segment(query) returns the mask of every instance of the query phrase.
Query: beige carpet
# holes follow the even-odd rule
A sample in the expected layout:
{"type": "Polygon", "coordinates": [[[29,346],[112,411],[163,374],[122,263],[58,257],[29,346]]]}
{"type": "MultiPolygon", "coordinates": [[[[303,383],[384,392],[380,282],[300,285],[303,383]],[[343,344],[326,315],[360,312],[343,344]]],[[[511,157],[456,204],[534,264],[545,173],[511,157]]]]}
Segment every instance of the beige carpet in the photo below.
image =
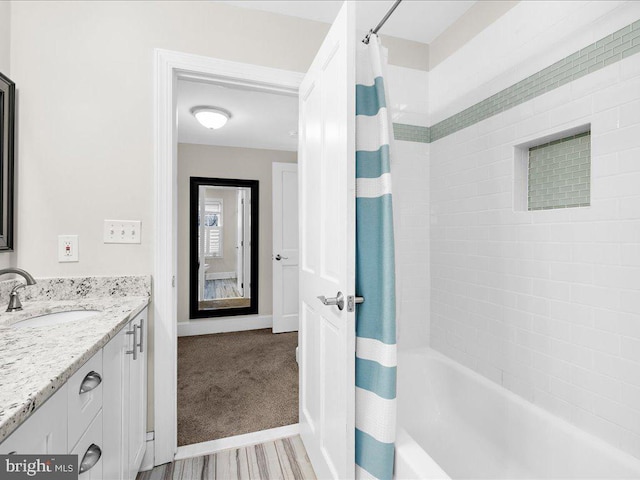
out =
{"type": "Polygon", "coordinates": [[[295,358],[295,349],[297,345],[297,333],[272,334],[270,329],[186,337],[178,337],[178,446],[187,445],[297,423],[298,419],[298,370],[295,358]]]}

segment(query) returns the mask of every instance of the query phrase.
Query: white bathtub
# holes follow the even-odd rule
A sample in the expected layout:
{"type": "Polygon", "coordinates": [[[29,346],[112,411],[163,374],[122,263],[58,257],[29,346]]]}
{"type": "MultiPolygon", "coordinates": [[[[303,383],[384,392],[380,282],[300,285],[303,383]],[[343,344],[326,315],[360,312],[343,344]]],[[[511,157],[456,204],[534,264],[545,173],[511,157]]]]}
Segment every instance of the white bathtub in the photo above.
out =
{"type": "Polygon", "coordinates": [[[398,361],[398,433],[396,455],[395,478],[399,480],[422,479],[640,479],[640,461],[538,407],[431,349],[421,349],[400,353],[398,361]]]}

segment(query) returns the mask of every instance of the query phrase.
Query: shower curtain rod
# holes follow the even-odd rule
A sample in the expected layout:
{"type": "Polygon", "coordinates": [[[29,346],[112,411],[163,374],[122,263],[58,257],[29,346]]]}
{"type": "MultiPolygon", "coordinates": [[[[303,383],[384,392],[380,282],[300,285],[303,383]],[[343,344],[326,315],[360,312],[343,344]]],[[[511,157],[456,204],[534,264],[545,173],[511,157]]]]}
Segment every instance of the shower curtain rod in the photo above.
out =
{"type": "Polygon", "coordinates": [[[391,15],[401,2],[403,0],[396,0],[392,6],[382,19],[377,25],[377,26],[370,30],[369,32],[362,41],[363,43],[368,44],[372,34],[377,34],[380,29],[385,23],[391,15]]]}

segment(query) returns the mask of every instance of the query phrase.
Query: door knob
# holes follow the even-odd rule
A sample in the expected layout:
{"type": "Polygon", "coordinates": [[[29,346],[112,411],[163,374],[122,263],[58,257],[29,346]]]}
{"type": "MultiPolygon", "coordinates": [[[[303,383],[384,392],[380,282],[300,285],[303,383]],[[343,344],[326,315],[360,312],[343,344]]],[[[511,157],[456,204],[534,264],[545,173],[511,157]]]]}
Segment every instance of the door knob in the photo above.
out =
{"type": "Polygon", "coordinates": [[[288,259],[288,257],[284,257],[279,254],[278,253],[275,257],[275,260],[280,261],[282,259],[288,259]]]}
{"type": "Polygon", "coordinates": [[[318,296],[317,298],[326,306],[337,306],[339,310],[343,310],[344,306],[344,297],[342,292],[338,292],[336,297],[327,298],[324,296],[318,296]]]}

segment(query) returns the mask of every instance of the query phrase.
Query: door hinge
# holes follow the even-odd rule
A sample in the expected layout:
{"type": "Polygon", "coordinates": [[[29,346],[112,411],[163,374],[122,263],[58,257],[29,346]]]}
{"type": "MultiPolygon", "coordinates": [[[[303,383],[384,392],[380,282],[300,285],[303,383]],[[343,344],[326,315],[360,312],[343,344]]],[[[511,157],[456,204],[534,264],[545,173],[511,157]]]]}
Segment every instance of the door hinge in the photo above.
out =
{"type": "Polygon", "coordinates": [[[175,276],[176,275],[172,276],[172,280],[171,284],[172,282],[172,287],[175,287],[175,276]]]}
{"type": "Polygon", "coordinates": [[[355,305],[364,303],[364,297],[350,295],[348,296],[347,297],[347,311],[350,312],[354,312],[355,310],[355,305]]]}

